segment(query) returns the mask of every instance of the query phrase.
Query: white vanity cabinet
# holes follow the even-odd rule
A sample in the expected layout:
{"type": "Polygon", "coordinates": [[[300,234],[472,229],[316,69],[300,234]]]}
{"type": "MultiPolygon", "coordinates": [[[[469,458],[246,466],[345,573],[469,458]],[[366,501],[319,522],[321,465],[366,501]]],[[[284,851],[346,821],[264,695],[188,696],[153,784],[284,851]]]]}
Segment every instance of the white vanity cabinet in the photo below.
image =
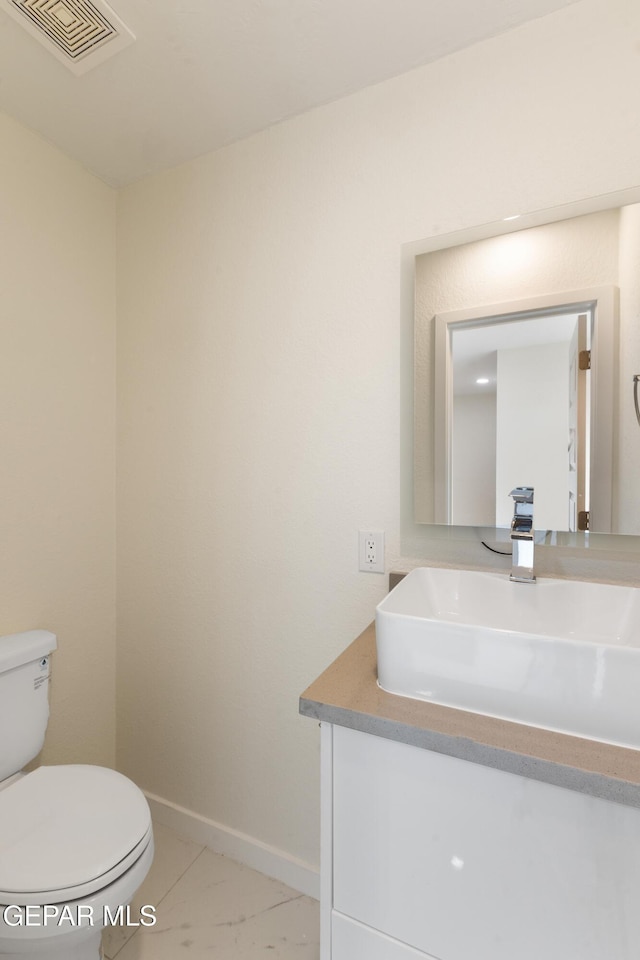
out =
{"type": "Polygon", "coordinates": [[[322,960],[617,960],[637,960],[640,956],[640,809],[366,733],[322,722],[322,960]]]}

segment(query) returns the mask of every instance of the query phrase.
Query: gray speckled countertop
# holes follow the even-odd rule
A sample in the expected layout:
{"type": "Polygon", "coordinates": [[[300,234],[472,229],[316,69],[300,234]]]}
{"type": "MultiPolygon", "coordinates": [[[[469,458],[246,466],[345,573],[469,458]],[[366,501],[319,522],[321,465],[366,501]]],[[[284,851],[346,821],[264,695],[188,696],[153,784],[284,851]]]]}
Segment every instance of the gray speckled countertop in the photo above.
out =
{"type": "Polygon", "coordinates": [[[300,712],[306,716],[462,759],[619,803],[640,808],[640,751],[559,733],[386,693],[377,684],[375,625],[371,624],[300,697],[300,712]]]}

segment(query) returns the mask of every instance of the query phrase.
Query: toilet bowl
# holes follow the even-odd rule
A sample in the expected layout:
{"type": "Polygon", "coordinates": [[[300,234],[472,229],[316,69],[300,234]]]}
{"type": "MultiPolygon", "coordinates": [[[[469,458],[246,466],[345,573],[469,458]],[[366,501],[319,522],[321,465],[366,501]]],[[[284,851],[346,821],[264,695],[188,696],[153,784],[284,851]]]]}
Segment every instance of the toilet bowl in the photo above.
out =
{"type": "Polygon", "coordinates": [[[0,782],[0,960],[22,960],[30,956],[48,960],[100,960],[102,928],[113,923],[151,924],[156,920],[151,906],[141,919],[126,909],[150,868],[154,850],[150,811],[144,795],[132,781],[111,769],[88,765],[42,766],[27,774],[16,768],[17,758],[24,762],[24,750],[16,750],[15,741],[30,741],[32,748],[48,718],[48,708],[42,712],[43,691],[47,698],[49,652],[55,648],[55,637],[45,631],[32,631],[27,634],[0,637],[0,774],[6,774],[0,782]],[[5,737],[9,712],[22,726],[13,726],[13,738],[5,737]],[[16,666],[16,649],[22,662],[16,666]]]}

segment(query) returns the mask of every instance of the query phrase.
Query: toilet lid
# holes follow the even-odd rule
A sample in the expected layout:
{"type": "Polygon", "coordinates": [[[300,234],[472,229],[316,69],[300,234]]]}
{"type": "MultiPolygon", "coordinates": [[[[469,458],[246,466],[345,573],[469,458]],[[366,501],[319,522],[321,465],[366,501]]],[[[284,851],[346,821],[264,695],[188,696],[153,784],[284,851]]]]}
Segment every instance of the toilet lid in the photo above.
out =
{"type": "Polygon", "coordinates": [[[39,767],[0,791],[0,889],[3,900],[6,894],[16,895],[8,902],[19,902],[19,895],[47,894],[47,902],[56,902],[53,893],[87,885],[108,873],[137,847],[149,832],[151,820],[147,801],[137,786],[124,776],[107,768],[84,765],[39,767]]]}

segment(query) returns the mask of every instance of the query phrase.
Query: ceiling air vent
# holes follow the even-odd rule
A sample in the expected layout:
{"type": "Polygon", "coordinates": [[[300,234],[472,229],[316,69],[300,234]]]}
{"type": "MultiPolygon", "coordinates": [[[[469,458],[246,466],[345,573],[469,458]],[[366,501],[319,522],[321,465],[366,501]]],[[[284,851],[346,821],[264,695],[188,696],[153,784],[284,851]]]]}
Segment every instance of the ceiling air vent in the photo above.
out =
{"type": "Polygon", "coordinates": [[[81,74],[96,66],[135,40],[134,35],[104,0],[4,0],[4,7],[19,23],[74,73],[81,74]]]}

